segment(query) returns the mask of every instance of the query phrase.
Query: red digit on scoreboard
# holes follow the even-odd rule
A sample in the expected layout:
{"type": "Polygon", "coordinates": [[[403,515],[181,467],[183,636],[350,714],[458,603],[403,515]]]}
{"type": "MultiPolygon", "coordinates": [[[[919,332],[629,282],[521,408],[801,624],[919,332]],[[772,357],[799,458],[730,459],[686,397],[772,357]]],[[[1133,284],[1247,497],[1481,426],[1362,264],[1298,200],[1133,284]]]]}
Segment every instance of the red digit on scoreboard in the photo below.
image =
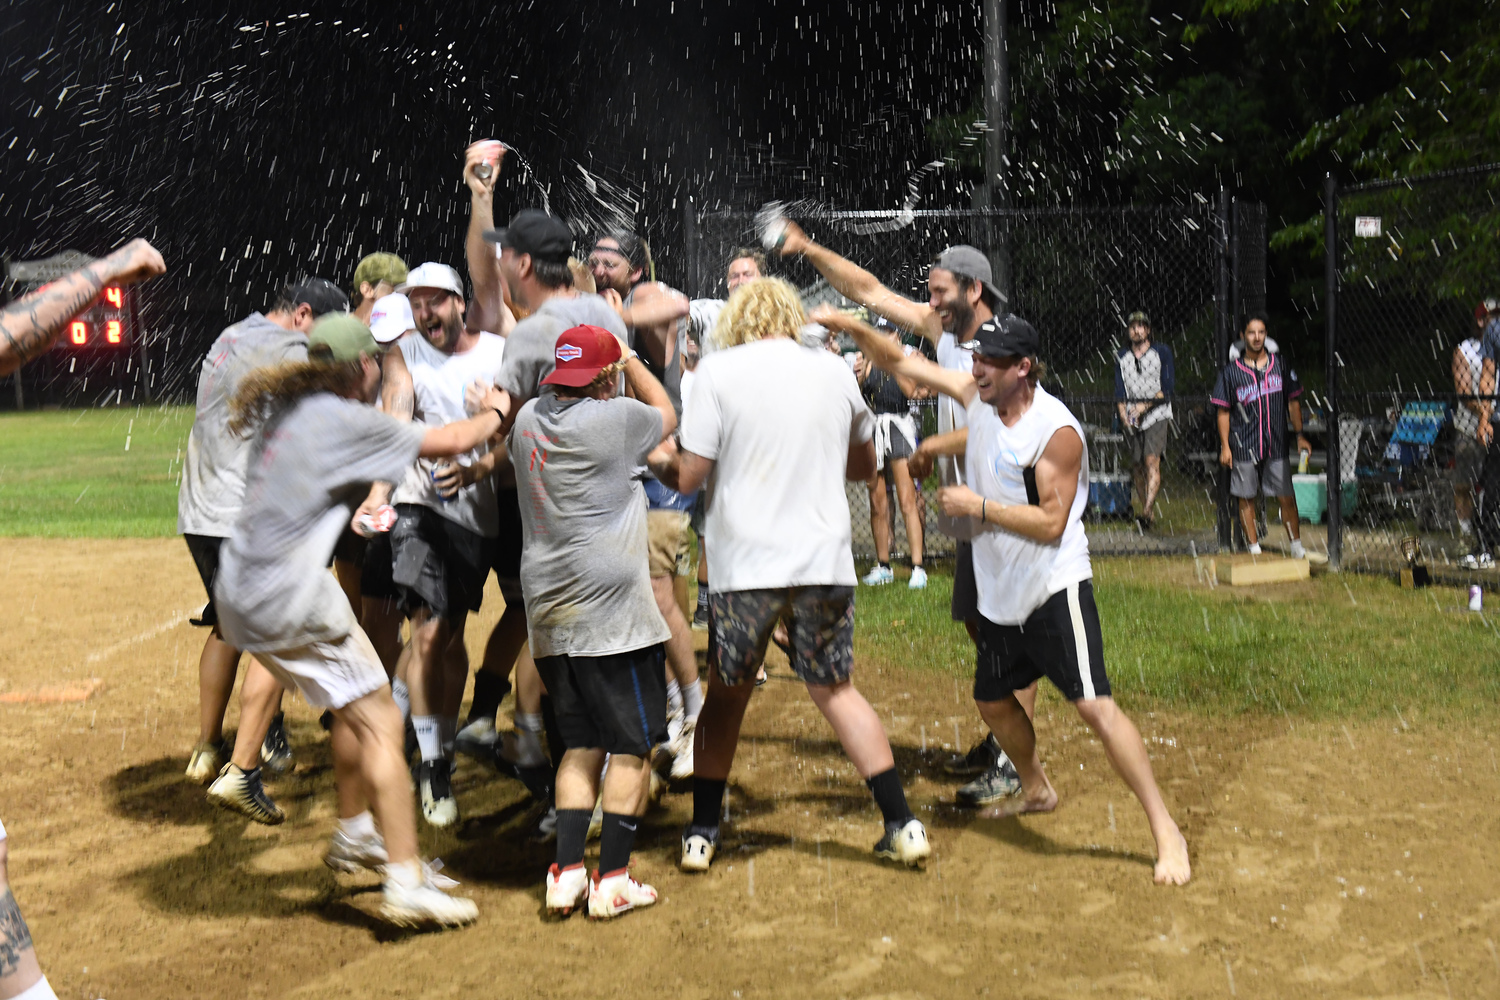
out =
{"type": "Polygon", "coordinates": [[[87,344],[88,334],[88,327],[86,322],[82,321],[74,321],[70,323],[70,338],[73,345],[81,346],[87,344]]]}
{"type": "Polygon", "coordinates": [[[122,340],[122,323],[118,320],[108,320],[105,325],[106,331],[106,341],[110,344],[120,344],[122,340]]]}
{"type": "Polygon", "coordinates": [[[103,296],[106,302],[117,310],[123,308],[123,291],[122,287],[113,286],[107,287],[103,290],[103,296]]]}

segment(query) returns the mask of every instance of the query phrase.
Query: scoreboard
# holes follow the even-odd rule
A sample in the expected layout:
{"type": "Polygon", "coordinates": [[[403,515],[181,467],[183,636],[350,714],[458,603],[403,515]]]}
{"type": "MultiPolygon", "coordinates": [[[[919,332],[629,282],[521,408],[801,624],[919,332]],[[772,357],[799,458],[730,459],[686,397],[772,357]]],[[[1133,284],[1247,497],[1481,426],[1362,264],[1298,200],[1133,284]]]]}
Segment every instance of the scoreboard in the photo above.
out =
{"type": "Polygon", "coordinates": [[[133,316],[130,287],[106,286],[92,306],[76,316],[69,322],[65,335],[58,338],[53,349],[67,352],[128,349],[134,341],[133,316]]]}

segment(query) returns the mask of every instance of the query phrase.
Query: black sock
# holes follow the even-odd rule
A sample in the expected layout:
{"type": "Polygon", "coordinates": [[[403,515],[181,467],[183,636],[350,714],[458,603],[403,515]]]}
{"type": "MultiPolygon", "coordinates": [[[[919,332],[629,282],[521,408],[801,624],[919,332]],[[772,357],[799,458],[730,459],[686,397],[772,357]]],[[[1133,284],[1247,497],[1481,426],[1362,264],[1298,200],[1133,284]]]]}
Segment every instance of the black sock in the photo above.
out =
{"type": "Polygon", "coordinates": [[[691,826],[705,830],[718,830],[722,813],[723,798],[727,785],[727,780],[717,780],[695,777],[693,783],[694,814],[691,826]]]}
{"type": "Polygon", "coordinates": [[[890,569],[890,564],[888,560],[883,562],[879,562],[878,566],[883,569],[890,569]]]}
{"type": "Polygon", "coordinates": [[[598,870],[602,876],[628,867],[640,818],[623,814],[604,812],[598,870]]]}
{"type": "Polygon", "coordinates": [[[547,743],[547,750],[552,763],[552,767],[554,782],[565,748],[564,744],[550,696],[544,694],[541,698],[541,711],[547,743]]]}
{"type": "Polygon", "coordinates": [[[883,814],[886,825],[902,823],[912,818],[897,771],[893,767],[867,779],[866,782],[883,814]]]}
{"type": "Polygon", "coordinates": [[[481,670],[475,673],[474,684],[474,691],[468,718],[472,720],[482,718],[494,718],[501,703],[512,688],[508,678],[493,672],[481,670]]]}
{"type": "Polygon", "coordinates": [[[592,809],[558,809],[556,813],[557,825],[556,862],[560,868],[566,868],[582,862],[584,858],[587,833],[592,815],[592,809]]]}

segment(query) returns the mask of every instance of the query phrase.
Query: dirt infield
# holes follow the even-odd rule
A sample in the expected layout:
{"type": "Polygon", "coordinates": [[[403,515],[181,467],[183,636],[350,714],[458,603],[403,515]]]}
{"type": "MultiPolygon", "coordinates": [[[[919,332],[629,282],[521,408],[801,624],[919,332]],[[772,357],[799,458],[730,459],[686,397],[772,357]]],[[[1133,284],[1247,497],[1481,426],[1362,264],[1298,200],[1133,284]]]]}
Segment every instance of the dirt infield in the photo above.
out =
{"type": "MultiPolygon", "coordinates": [[[[937,854],[926,872],[899,871],[871,859],[879,822],[868,795],[781,659],[752,705],[734,775],[724,854],[707,877],[676,872],[677,832],[690,811],[689,795],[673,794],[647,819],[636,856],[639,876],[661,890],[659,906],[609,925],[541,920],[541,876],[550,851],[523,843],[532,811],[518,785],[464,762],[455,781],[465,821],[456,834],[423,833],[423,851],[440,857],[482,908],[477,927],[437,936],[390,933],[373,919],[375,878],[335,877],[319,860],[334,814],[328,745],[305,703],[287,711],[299,767],[272,790],[291,815],[285,826],[266,829],[211,809],[180,774],[196,731],[196,659],[202,636],[185,621],[203,600],[186,550],[178,541],[0,541],[8,613],[0,631],[0,693],[104,684],[85,701],[0,703],[0,816],[11,834],[10,877],[52,984],[62,998],[603,996],[672,998],[1058,996],[1181,997],[1500,996],[1500,883],[1493,871],[1500,726],[1445,730],[1411,713],[1356,727],[1284,717],[1227,719],[1137,711],[1164,790],[1190,842],[1196,879],[1183,890],[1154,887],[1147,825],[1085,728],[1050,694],[1038,712],[1044,759],[1064,801],[1054,816],[989,822],[944,805],[956,783],[934,767],[944,752],[978,733],[966,694],[946,674],[866,669],[856,677],[889,726],[913,804],[930,827],[937,854]]],[[[499,611],[494,599],[470,629],[473,649],[499,611]]]]}

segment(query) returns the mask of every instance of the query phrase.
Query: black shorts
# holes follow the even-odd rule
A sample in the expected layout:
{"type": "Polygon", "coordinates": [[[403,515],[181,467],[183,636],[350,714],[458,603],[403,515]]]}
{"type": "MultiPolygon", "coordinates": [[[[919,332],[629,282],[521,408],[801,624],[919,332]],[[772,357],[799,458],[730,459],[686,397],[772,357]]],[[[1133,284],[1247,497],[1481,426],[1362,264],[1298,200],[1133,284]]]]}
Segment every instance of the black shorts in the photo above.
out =
{"type": "Polygon", "coordinates": [[[350,563],[357,567],[362,567],[366,556],[367,539],[355,532],[351,526],[346,524],[335,546],[332,557],[333,561],[342,561],[350,563]]]}
{"type": "Polygon", "coordinates": [[[213,596],[213,590],[220,559],[220,549],[226,539],[221,537],[185,534],[184,538],[207,594],[207,603],[199,617],[192,620],[192,624],[211,627],[217,627],[217,617],[213,596]]]}
{"type": "Polygon", "coordinates": [[[536,665],[550,697],[565,749],[602,749],[609,753],[648,757],[655,747],[666,740],[666,694],[664,648],[660,644],[629,652],[596,657],[560,655],[536,658],[536,665]]]}
{"type": "Polygon", "coordinates": [[[390,534],[393,557],[392,577],[399,590],[402,610],[409,616],[424,606],[434,615],[454,623],[461,622],[469,612],[479,610],[490,561],[490,545],[482,536],[421,505],[401,504],[396,507],[398,518],[390,534]]]}
{"type": "Polygon", "coordinates": [[[361,572],[361,596],[387,600],[399,600],[402,595],[393,578],[393,557],[390,532],[378,532],[367,540],[364,552],[364,559],[361,572]]]}
{"type": "Polygon", "coordinates": [[[1046,675],[1070,702],[1110,696],[1111,690],[1104,666],[1101,630],[1091,582],[1085,580],[1054,594],[1020,626],[997,625],[980,615],[978,626],[978,649],[974,693],[976,702],[999,701],[1046,675]]]}
{"type": "Polygon", "coordinates": [[[956,541],[954,577],[951,605],[951,617],[953,621],[965,622],[978,618],[977,602],[978,598],[973,564],[972,543],[965,541],[956,541]]]}
{"type": "Polygon", "coordinates": [[[520,570],[523,547],[523,525],[519,508],[518,491],[513,488],[498,488],[496,492],[498,512],[498,536],[491,541],[491,565],[496,576],[498,587],[507,606],[516,606],[524,610],[524,600],[520,578],[520,570]]]}

